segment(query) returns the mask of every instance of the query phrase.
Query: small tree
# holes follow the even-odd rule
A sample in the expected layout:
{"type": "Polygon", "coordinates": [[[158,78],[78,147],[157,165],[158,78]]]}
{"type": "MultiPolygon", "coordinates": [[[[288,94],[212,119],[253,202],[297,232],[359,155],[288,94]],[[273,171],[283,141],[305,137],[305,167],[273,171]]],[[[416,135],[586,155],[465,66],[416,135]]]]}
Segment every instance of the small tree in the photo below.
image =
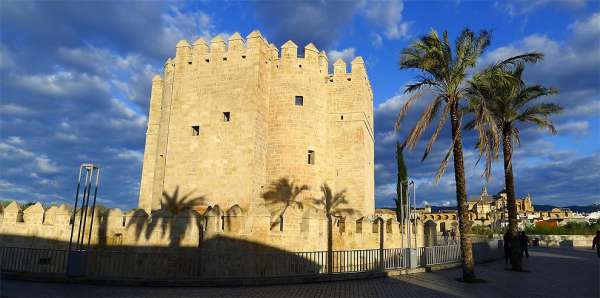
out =
{"type": "Polygon", "coordinates": [[[396,215],[398,222],[403,223],[406,216],[401,210],[406,210],[406,207],[408,198],[407,193],[408,195],[408,174],[403,155],[403,149],[399,141],[396,144],[397,174],[397,186],[395,202],[396,210],[396,215]]]}

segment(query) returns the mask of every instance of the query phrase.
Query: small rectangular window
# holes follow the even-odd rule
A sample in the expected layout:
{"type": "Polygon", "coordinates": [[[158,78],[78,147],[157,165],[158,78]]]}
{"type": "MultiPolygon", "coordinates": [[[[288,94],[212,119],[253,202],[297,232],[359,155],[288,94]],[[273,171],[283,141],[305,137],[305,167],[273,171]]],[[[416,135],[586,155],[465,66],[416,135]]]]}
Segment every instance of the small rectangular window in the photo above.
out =
{"type": "Polygon", "coordinates": [[[223,121],[226,122],[230,122],[230,112],[223,112],[223,121]]]}
{"type": "Polygon", "coordinates": [[[199,136],[200,128],[200,126],[199,125],[195,125],[193,126],[192,127],[192,136],[199,136]]]}
{"type": "Polygon", "coordinates": [[[340,233],[344,233],[345,231],[345,219],[339,219],[338,224],[339,231],[340,233]]]}
{"type": "Polygon", "coordinates": [[[295,96],[295,105],[298,106],[303,106],[303,96],[295,96]]]}
{"type": "Polygon", "coordinates": [[[308,164],[314,165],[315,163],[315,152],[313,150],[309,150],[308,153],[308,164]]]}

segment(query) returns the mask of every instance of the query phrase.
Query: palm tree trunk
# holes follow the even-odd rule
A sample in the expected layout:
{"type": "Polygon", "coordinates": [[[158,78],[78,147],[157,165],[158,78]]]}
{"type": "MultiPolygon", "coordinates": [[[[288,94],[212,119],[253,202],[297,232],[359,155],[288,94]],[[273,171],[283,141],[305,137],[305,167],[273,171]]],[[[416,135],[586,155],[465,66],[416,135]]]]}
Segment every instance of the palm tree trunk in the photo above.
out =
{"type": "Polygon", "coordinates": [[[451,102],[451,112],[452,136],[455,141],[453,148],[453,153],[455,176],[458,211],[460,238],[462,260],[463,278],[464,281],[475,281],[475,276],[474,261],[472,251],[472,243],[470,237],[471,224],[468,218],[468,208],[466,190],[466,184],[464,167],[460,119],[457,102],[451,102]]]}
{"type": "Polygon", "coordinates": [[[327,271],[328,273],[332,273],[333,265],[333,243],[332,227],[333,223],[331,214],[327,214],[327,271]]]}
{"type": "Polygon", "coordinates": [[[521,271],[522,267],[520,247],[520,243],[518,235],[518,217],[516,204],[513,172],[512,165],[512,145],[511,141],[512,137],[512,128],[509,123],[503,125],[503,154],[505,178],[505,184],[507,199],[507,204],[509,223],[509,232],[511,236],[511,264],[513,270],[521,271]]]}

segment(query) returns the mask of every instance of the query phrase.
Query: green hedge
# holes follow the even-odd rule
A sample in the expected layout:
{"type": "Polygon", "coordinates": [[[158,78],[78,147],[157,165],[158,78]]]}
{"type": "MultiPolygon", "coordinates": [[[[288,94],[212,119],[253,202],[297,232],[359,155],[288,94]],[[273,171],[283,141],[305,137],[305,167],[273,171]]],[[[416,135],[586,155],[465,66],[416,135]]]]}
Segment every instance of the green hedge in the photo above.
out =
{"type": "Polygon", "coordinates": [[[590,225],[586,223],[573,222],[569,222],[564,225],[559,227],[541,226],[530,226],[526,227],[525,231],[527,234],[546,235],[595,235],[596,231],[600,230],[600,224],[590,225]]]}

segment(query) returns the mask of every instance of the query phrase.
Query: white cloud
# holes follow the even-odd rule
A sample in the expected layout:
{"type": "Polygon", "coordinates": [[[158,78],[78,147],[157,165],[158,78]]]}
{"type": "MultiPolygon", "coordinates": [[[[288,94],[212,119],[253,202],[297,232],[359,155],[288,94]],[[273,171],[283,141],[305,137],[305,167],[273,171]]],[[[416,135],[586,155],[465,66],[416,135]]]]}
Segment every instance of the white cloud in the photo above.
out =
{"type": "Polygon", "coordinates": [[[54,136],[57,140],[73,142],[78,140],[78,139],[77,135],[73,133],[58,132],[54,134],[54,136]]]}
{"type": "Polygon", "coordinates": [[[144,155],[143,151],[140,150],[122,149],[115,150],[110,150],[112,151],[116,154],[115,155],[118,159],[127,160],[131,160],[141,164],[143,160],[143,155],[144,155]]]}
{"type": "Polygon", "coordinates": [[[4,114],[16,116],[24,116],[30,114],[31,114],[31,110],[23,106],[11,103],[4,103],[4,101],[0,107],[0,114],[4,114]]]}
{"type": "Polygon", "coordinates": [[[393,130],[392,130],[385,132],[381,133],[377,133],[376,137],[377,141],[378,141],[385,145],[393,143],[397,141],[398,140],[398,136],[396,132],[393,130]]]}
{"type": "Polygon", "coordinates": [[[376,33],[374,33],[371,42],[372,46],[376,48],[380,47],[383,43],[383,39],[381,35],[376,33]]]}
{"type": "MultiPolygon", "coordinates": [[[[563,112],[562,116],[585,116],[600,115],[600,100],[595,100],[585,105],[579,105],[571,109],[567,110],[563,112]]],[[[567,95],[564,97],[569,98],[567,95]]]]}
{"type": "Polygon", "coordinates": [[[376,197],[381,198],[391,198],[396,196],[396,184],[394,183],[390,183],[388,184],[378,185],[376,188],[375,193],[376,191],[376,197]]]}
{"type": "Polygon", "coordinates": [[[526,14],[537,11],[542,8],[550,5],[564,7],[570,9],[578,9],[582,8],[586,6],[586,0],[518,0],[503,0],[501,1],[496,1],[495,6],[502,9],[511,16],[514,16],[526,14]]]}
{"type": "Polygon", "coordinates": [[[587,121],[570,121],[556,126],[556,128],[559,134],[567,133],[572,133],[577,135],[586,134],[589,128],[589,122],[587,121]]]}
{"type": "Polygon", "coordinates": [[[36,156],[35,161],[40,172],[45,173],[53,173],[58,171],[58,167],[55,162],[54,163],[51,159],[44,155],[41,155],[37,157],[36,156]]]}
{"type": "Polygon", "coordinates": [[[7,142],[0,142],[0,158],[11,158],[15,157],[20,158],[31,158],[35,156],[36,155],[32,152],[26,149],[20,147],[17,145],[23,145],[21,144],[16,144],[13,142],[5,141],[7,142]]]}
{"type": "Polygon", "coordinates": [[[402,21],[402,14],[404,5],[402,0],[391,0],[389,1],[370,1],[367,5],[365,12],[366,18],[384,28],[383,34],[389,39],[398,39],[407,36],[410,23],[402,21]]]}
{"type": "Polygon", "coordinates": [[[211,36],[216,34],[213,32],[214,26],[209,15],[201,11],[183,12],[177,6],[173,5],[167,12],[162,15],[162,28],[157,41],[160,47],[164,48],[164,52],[174,52],[176,43],[181,39],[194,40],[200,37],[204,38],[206,40],[210,40],[211,36]]]}
{"type": "Polygon", "coordinates": [[[59,71],[59,72],[48,74],[24,75],[16,77],[14,82],[17,86],[37,93],[41,95],[67,98],[73,94],[89,92],[95,90],[100,90],[107,93],[109,89],[105,81],[97,76],[83,73],[75,73],[67,71],[59,71]]]}
{"type": "Polygon", "coordinates": [[[339,51],[337,50],[330,50],[327,55],[329,60],[332,64],[339,59],[341,59],[347,63],[348,65],[355,57],[355,48],[346,48],[339,51]]]}
{"type": "Polygon", "coordinates": [[[8,138],[6,142],[9,144],[16,145],[23,145],[24,142],[23,141],[21,137],[16,136],[12,136],[8,138]]]}
{"type": "Polygon", "coordinates": [[[575,32],[575,34],[580,38],[585,35],[586,37],[590,35],[595,35],[600,34],[600,12],[596,12],[598,13],[593,14],[589,19],[581,21],[576,21],[568,27],[575,32]]]}
{"type": "Polygon", "coordinates": [[[568,26],[567,32],[569,37],[566,41],[561,42],[554,40],[547,36],[535,34],[528,36],[517,42],[496,49],[488,53],[482,60],[483,64],[492,63],[515,55],[534,51],[543,53],[545,57],[541,62],[527,67],[524,77],[529,84],[541,84],[548,87],[556,87],[560,90],[559,94],[549,98],[565,107],[564,115],[575,116],[588,116],[598,109],[598,101],[600,101],[600,88],[598,84],[600,77],[600,33],[600,12],[589,17],[575,22],[568,26]]]}
{"type": "Polygon", "coordinates": [[[410,95],[404,94],[397,94],[392,97],[387,99],[381,103],[376,106],[375,111],[376,114],[393,114],[391,113],[397,114],[405,103],[410,97],[410,95]]]}

